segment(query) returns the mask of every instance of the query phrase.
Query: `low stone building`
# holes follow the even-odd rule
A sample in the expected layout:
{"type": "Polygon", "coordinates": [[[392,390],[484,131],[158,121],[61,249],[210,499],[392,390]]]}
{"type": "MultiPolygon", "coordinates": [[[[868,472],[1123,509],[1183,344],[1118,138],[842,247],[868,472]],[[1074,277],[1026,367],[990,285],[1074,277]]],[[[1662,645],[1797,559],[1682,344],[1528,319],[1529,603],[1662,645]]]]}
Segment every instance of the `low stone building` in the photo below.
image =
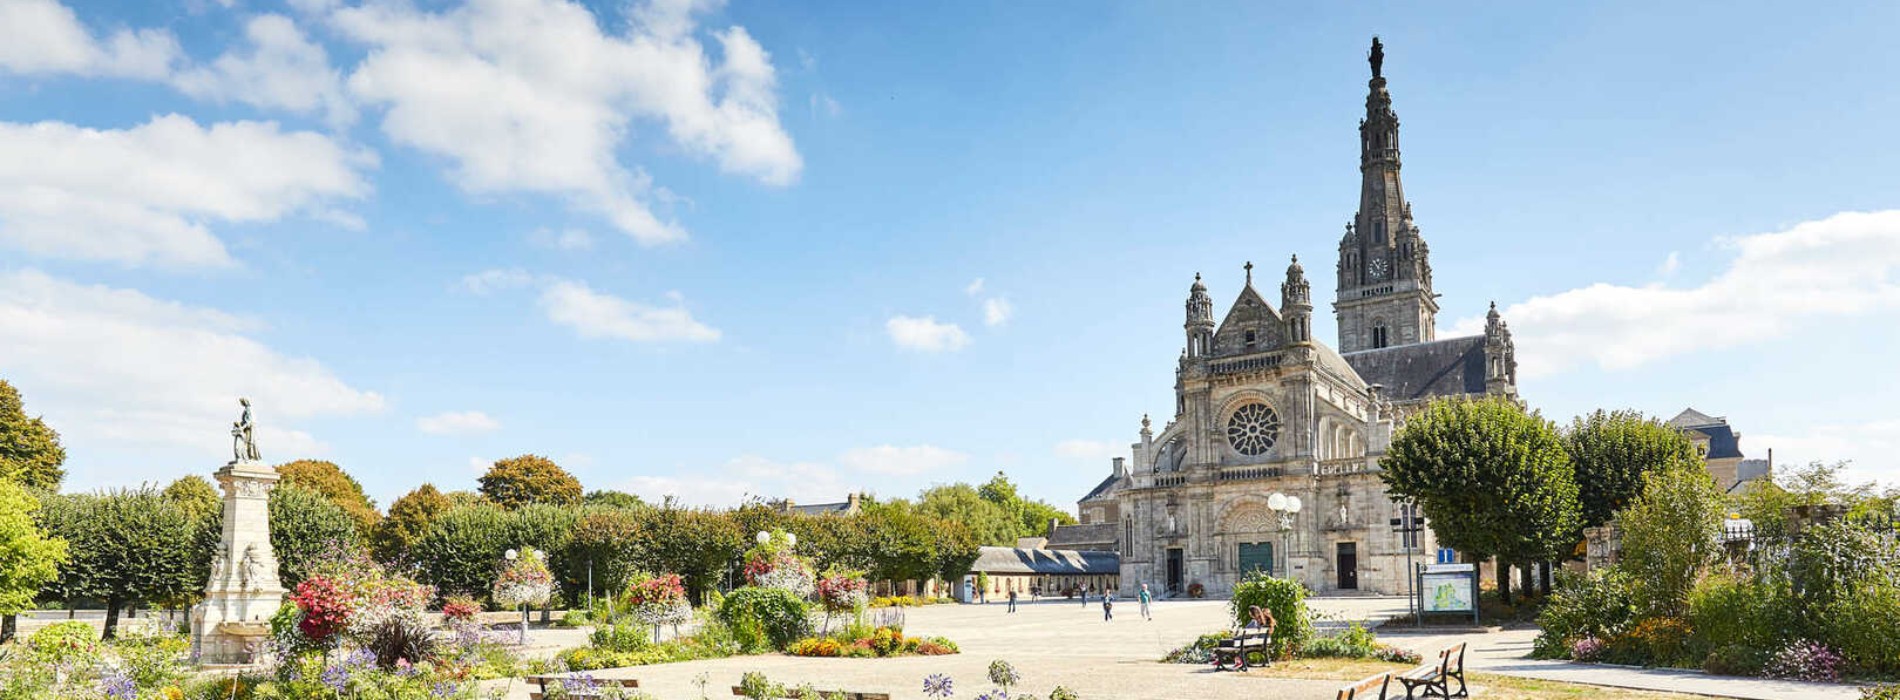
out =
{"type": "Polygon", "coordinates": [[[1046,549],[1041,538],[1026,538],[1015,547],[984,546],[964,578],[959,597],[962,602],[1003,601],[1011,591],[1017,592],[1020,601],[1036,596],[1061,596],[1085,584],[1091,592],[1116,589],[1119,585],[1120,557],[1113,552],[1046,549]],[[979,589],[979,573],[986,585],[979,589]]]}
{"type": "Polygon", "coordinates": [[[1669,421],[1667,425],[1680,431],[1695,447],[1718,486],[1726,492],[1733,492],[1748,482],[1772,478],[1772,450],[1767,451],[1767,459],[1747,459],[1740,448],[1741,433],[1734,430],[1724,417],[1713,417],[1688,407],[1669,421]]]}

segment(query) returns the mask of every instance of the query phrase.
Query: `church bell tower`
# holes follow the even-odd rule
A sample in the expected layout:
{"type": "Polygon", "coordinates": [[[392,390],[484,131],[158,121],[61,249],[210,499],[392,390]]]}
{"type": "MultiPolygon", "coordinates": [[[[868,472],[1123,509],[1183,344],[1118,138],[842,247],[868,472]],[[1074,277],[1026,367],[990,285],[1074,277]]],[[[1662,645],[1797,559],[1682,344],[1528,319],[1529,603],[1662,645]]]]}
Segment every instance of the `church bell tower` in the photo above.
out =
{"type": "Polygon", "coordinates": [[[1369,57],[1372,72],[1364,119],[1360,122],[1362,187],[1358,209],[1339,245],[1337,297],[1334,305],[1339,335],[1339,350],[1346,353],[1435,340],[1435,315],[1439,308],[1432,290],[1428,248],[1413,220],[1410,204],[1404,197],[1400,174],[1399,125],[1382,72],[1383,46],[1375,36],[1369,57]]]}

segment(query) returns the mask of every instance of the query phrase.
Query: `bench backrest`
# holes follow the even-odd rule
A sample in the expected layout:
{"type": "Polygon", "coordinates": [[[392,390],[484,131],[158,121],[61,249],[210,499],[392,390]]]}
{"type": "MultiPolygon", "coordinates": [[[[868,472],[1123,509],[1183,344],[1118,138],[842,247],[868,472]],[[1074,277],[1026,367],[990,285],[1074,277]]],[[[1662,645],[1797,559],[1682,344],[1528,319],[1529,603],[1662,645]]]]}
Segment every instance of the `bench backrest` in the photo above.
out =
{"type": "Polygon", "coordinates": [[[1373,697],[1369,694],[1376,688],[1378,692],[1377,700],[1385,700],[1391,677],[1391,672],[1384,672],[1379,674],[1366,678],[1350,686],[1340,688],[1337,693],[1336,700],[1369,700],[1373,697]]]}
{"type": "Polygon", "coordinates": [[[1466,648],[1466,643],[1461,642],[1440,652],[1440,670],[1445,673],[1462,672],[1464,655],[1466,648]]]}
{"type": "MultiPolygon", "coordinates": [[[[854,692],[844,691],[825,691],[821,690],[817,693],[823,698],[829,698],[840,693],[848,700],[890,700],[890,695],[885,693],[854,692]]],[[[732,686],[733,695],[742,697],[745,693],[741,686],[732,686]]],[[[794,689],[788,689],[787,693],[794,693],[794,689]]],[[[787,695],[783,697],[795,697],[795,695],[787,695]]]]}

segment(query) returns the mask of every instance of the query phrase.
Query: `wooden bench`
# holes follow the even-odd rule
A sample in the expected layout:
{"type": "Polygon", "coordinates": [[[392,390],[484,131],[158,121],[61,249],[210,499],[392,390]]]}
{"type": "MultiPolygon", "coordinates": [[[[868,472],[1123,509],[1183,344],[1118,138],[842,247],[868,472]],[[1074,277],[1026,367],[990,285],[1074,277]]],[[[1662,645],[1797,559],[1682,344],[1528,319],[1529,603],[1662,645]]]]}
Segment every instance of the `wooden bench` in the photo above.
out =
{"type": "MultiPolygon", "coordinates": [[[[890,700],[890,695],[886,693],[876,693],[841,691],[831,691],[815,690],[819,697],[829,700],[836,698],[842,698],[846,700],[890,700]]],[[[778,697],[787,698],[797,698],[798,688],[788,688],[783,691],[787,694],[778,697]]],[[[732,686],[733,696],[744,696],[744,689],[740,686],[732,686]]]]}
{"type": "Polygon", "coordinates": [[[1235,671],[1244,670],[1247,665],[1246,657],[1248,653],[1257,652],[1264,654],[1268,653],[1271,634],[1264,629],[1248,629],[1244,628],[1235,631],[1229,638],[1221,641],[1213,651],[1215,670],[1227,670],[1227,664],[1231,663],[1235,671]]]}
{"type": "Polygon", "coordinates": [[[1388,689],[1393,675],[1388,671],[1365,678],[1349,686],[1342,687],[1337,691],[1336,700],[1387,700],[1388,689]],[[1371,694],[1376,687],[1377,691],[1376,698],[1371,694]]]}
{"type": "Polygon", "coordinates": [[[1468,697],[1463,665],[1466,643],[1460,643],[1439,652],[1436,663],[1426,663],[1396,677],[1405,686],[1407,699],[1413,698],[1415,689],[1424,687],[1423,698],[1437,697],[1441,698],[1468,697]],[[1454,695],[1450,688],[1449,681],[1456,678],[1460,686],[1454,695]]]}
{"type": "MultiPolygon", "coordinates": [[[[567,692],[563,697],[579,699],[599,697],[599,688],[617,686],[623,688],[632,689],[640,687],[638,680],[630,678],[618,679],[596,679],[589,681],[594,688],[567,692]]],[[[524,677],[525,681],[535,684],[538,689],[530,692],[530,700],[544,700],[550,684],[559,686],[577,678],[569,675],[535,675],[524,677]]]]}

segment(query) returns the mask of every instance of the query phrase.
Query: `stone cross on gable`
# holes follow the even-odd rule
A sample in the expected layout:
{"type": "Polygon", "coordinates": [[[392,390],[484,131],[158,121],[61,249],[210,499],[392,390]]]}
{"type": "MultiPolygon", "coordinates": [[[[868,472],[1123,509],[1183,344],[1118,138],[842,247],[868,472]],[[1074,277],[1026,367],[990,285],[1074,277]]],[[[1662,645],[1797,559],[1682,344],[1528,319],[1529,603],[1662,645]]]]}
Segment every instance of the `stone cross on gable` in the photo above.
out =
{"type": "Polygon", "coordinates": [[[1246,274],[1246,284],[1250,286],[1251,284],[1251,274],[1253,267],[1253,265],[1249,260],[1244,266],[1246,274]]]}

